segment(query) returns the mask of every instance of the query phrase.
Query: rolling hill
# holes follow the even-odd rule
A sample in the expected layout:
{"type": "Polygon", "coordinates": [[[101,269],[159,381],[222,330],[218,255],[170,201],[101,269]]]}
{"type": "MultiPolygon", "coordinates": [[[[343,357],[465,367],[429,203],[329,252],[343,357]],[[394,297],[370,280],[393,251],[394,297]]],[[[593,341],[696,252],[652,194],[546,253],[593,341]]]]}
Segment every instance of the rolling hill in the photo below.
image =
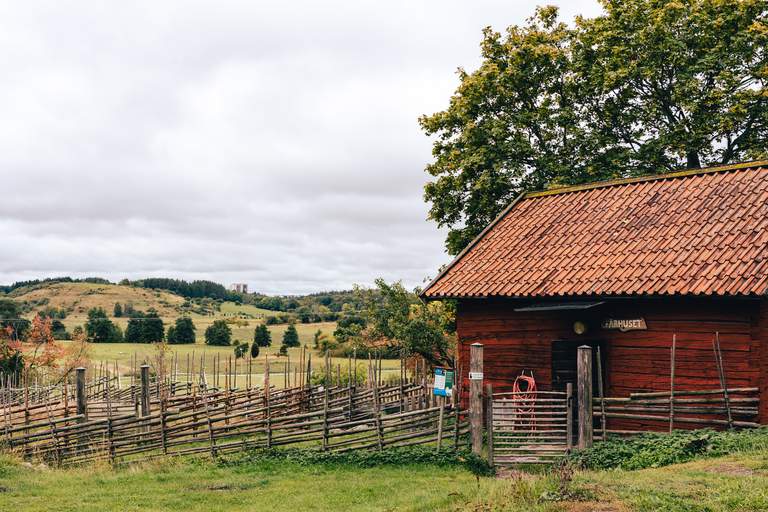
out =
{"type": "Polygon", "coordinates": [[[54,308],[66,310],[68,316],[80,317],[86,315],[90,308],[101,307],[111,316],[115,303],[126,304],[132,304],[135,309],[142,310],[153,308],[163,317],[171,317],[178,316],[183,310],[182,305],[186,302],[185,298],[169,292],[121,285],[85,283],[45,283],[17,289],[7,295],[14,300],[24,303],[31,314],[46,308],[54,308]]]}

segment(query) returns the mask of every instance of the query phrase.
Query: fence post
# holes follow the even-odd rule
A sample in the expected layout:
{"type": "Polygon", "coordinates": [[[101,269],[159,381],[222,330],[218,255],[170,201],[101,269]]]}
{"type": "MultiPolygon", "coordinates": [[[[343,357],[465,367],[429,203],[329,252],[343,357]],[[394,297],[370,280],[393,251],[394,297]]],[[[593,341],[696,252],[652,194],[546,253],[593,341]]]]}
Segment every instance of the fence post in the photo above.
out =
{"type": "Polygon", "coordinates": [[[483,429],[483,399],[482,395],[483,373],[483,345],[479,343],[475,343],[470,346],[470,375],[469,410],[471,434],[472,446],[472,452],[478,455],[482,453],[483,429]]]}
{"type": "Polygon", "coordinates": [[[331,377],[330,372],[331,372],[330,365],[330,355],[329,351],[326,351],[325,360],[325,371],[326,369],[325,377],[323,401],[323,431],[322,448],[325,452],[328,448],[329,426],[328,425],[329,391],[331,377]]]}
{"type": "Polygon", "coordinates": [[[488,447],[488,462],[492,467],[494,463],[494,449],[493,426],[493,391],[492,384],[486,384],[486,398],[487,402],[486,413],[488,447]]]}
{"type": "Polygon", "coordinates": [[[82,422],[87,421],[87,405],[86,382],[86,369],[82,367],[76,368],[76,392],[77,414],[84,417],[78,421],[82,422]]]}
{"type": "Polygon", "coordinates": [[[141,416],[148,416],[150,413],[150,400],[149,365],[142,365],[140,370],[141,372],[141,390],[140,394],[141,400],[141,416]]]}
{"type": "Polygon", "coordinates": [[[569,382],[566,385],[566,447],[569,454],[572,451],[573,445],[573,384],[569,382]]]}
{"type": "Polygon", "coordinates": [[[585,345],[578,347],[577,366],[577,386],[578,408],[578,448],[582,449],[591,447],[593,443],[593,423],[592,360],[592,348],[585,345]]]}

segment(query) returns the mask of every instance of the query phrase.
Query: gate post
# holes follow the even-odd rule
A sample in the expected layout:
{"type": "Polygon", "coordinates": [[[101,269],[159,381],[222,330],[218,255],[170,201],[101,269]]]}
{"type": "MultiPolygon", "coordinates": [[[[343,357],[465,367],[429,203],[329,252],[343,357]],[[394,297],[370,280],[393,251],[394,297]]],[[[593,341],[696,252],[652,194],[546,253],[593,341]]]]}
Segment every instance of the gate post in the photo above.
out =
{"type": "Polygon", "coordinates": [[[488,454],[488,462],[492,467],[494,464],[494,450],[493,427],[493,389],[492,384],[486,384],[486,399],[487,401],[486,412],[488,454]]]}
{"type": "Polygon", "coordinates": [[[82,367],[78,367],[76,370],[76,398],[77,414],[84,417],[77,421],[81,422],[87,421],[87,404],[86,381],[86,368],[82,367]]]}
{"type": "Polygon", "coordinates": [[[591,447],[593,443],[593,406],[592,402],[593,398],[592,383],[592,347],[584,345],[577,348],[577,388],[578,410],[578,448],[582,449],[591,447]]]}
{"type": "Polygon", "coordinates": [[[482,453],[483,436],[483,398],[482,394],[483,374],[483,345],[479,343],[475,343],[470,346],[470,367],[469,411],[471,435],[472,453],[479,455],[482,453]]]}
{"type": "Polygon", "coordinates": [[[568,453],[572,453],[573,443],[573,386],[571,382],[566,383],[566,446],[568,453]]]}
{"type": "Polygon", "coordinates": [[[150,413],[150,398],[149,365],[142,365],[140,369],[141,385],[141,416],[148,416],[150,413]]]}

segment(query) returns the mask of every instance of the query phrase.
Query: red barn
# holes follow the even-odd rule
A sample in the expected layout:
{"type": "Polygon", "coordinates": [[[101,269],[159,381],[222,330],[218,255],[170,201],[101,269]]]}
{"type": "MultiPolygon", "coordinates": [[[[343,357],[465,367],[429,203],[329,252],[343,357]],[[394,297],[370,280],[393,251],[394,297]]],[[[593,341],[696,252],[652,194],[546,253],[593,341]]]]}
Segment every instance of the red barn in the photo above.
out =
{"type": "Polygon", "coordinates": [[[768,424],[768,200],[768,161],[642,177],[522,194],[428,285],[422,296],[428,299],[456,299],[460,370],[465,393],[468,380],[469,345],[478,341],[484,345],[484,379],[498,391],[509,390],[518,374],[533,372],[539,390],[560,390],[575,379],[577,345],[600,346],[606,397],[628,397],[631,392],[669,391],[671,376],[670,353],[674,334],[676,341],[674,389],[697,390],[721,389],[713,345],[715,338],[719,339],[727,388],[759,388],[759,406],[755,420],[768,424]]]}

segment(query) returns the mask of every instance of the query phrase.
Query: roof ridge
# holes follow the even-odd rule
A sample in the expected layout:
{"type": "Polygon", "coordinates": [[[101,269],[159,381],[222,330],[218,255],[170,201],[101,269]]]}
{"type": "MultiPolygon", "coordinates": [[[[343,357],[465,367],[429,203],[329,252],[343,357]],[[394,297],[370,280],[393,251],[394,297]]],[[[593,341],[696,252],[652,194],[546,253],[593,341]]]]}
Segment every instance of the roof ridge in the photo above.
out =
{"type": "Polygon", "coordinates": [[[693,169],[688,169],[655,175],[648,175],[599,181],[577,185],[568,185],[547,190],[528,192],[524,194],[524,198],[533,198],[584,191],[602,188],[632,184],[660,180],[680,178],[724,172],[743,170],[768,166],[768,160],[758,160],[752,161],[693,169]]]}

